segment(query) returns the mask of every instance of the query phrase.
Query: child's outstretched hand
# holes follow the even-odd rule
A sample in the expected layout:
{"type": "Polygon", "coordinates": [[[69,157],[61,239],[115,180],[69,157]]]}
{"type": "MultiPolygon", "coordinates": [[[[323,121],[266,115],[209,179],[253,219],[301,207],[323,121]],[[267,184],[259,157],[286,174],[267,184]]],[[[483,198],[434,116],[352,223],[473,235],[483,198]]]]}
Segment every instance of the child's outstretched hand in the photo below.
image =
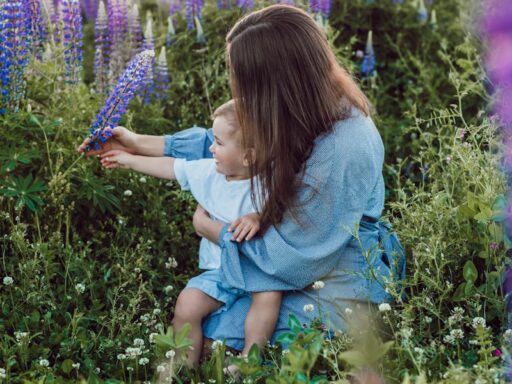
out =
{"type": "Polygon", "coordinates": [[[132,168],[135,156],[131,154],[121,150],[113,149],[101,154],[101,162],[102,166],[109,169],[112,168],[123,168],[128,169],[132,168]]]}
{"type": "Polygon", "coordinates": [[[228,231],[231,232],[234,230],[233,235],[233,239],[239,242],[246,240],[251,240],[258,232],[260,228],[260,215],[257,213],[252,213],[241,217],[230,224],[228,231]]]}

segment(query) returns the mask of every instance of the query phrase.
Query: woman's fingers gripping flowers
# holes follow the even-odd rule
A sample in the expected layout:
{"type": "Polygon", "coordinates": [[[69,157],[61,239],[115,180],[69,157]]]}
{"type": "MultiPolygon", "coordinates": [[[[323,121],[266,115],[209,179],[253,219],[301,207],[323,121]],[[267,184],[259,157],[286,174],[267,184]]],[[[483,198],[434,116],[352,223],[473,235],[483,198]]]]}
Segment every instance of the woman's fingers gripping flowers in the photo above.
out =
{"type": "MultiPolygon", "coordinates": [[[[86,151],[87,148],[91,140],[89,137],[82,142],[78,148],[78,152],[85,152],[88,157],[90,156],[101,155],[111,150],[117,149],[122,150],[129,153],[136,153],[136,140],[137,134],[121,126],[118,126],[110,130],[111,134],[108,140],[104,143],[100,144],[100,149],[93,149],[86,151]]],[[[105,130],[109,130],[108,128],[105,130]]]]}

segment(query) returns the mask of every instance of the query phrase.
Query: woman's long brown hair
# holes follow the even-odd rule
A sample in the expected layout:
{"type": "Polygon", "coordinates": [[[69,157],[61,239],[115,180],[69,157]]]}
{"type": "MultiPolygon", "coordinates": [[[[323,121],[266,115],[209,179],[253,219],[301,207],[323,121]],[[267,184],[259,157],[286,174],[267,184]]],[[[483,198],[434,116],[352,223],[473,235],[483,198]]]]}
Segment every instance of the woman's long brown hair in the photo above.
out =
{"type": "Polygon", "coordinates": [[[284,5],[273,5],[247,15],[235,24],[227,36],[231,90],[236,103],[238,120],[241,126],[244,147],[254,147],[255,159],[250,168],[251,176],[258,175],[261,185],[258,194],[252,184],[252,200],[261,207],[261,227],[263,232],[271,225],[278,224],[287,210],[297,208],[297,193],[301,185],[305,162],[311,154],[316,138],[323,133],[333,130],[335,122],[350,115],[351,106],[355,106],[368,116],[369,106],[365,96],[351,77],[337,62],[323,31],[307,13],[297,8],[284,5]]]}

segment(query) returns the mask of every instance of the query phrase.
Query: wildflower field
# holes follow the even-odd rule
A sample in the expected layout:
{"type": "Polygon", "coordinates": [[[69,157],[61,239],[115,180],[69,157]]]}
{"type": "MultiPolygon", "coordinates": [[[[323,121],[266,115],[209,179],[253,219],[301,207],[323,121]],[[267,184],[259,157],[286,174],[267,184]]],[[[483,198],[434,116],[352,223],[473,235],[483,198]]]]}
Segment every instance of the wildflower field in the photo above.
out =
{"type": "MultiPolygon", "coordinates": [[[[265,1],[227,0],[0,0],[0,383],[234,382],[222,370],[230,353],[220,341],[215,343],[211,356],[196,369],[186,369],[180,356],[188,346],[186,330],[175,335],[169,327],[178,293],[197,271],[199,239],[192,228],[193,198],[174,183],[100,167],[99,160],[81,155],[76,148],[90,134],[96,144],[104,140],[103,127],[122,125],[140,134],[170,134],[193,126],[210,127],[212,110],[230,98],[225,58],[225,34],[244,13],[270,4],[265,1]]],[[[348,383],[352,375],[369,367],[391,383],[507,383],[512,364],[509,348],[512,338],[506,308],[507,250],[512,247],[506,233],[507,181],[503,165],[503,135],[495,101],[496,80],[485,67],[487,44],[480,27],[485,13],[478,2],[459,0],[310,0],[285,1],[309,11],[324,28],[341,64],[355,76],[374,106],[374,119],[386,146],[386,219],[392,223],[407,253],[407,275],[402,292],[390,290],[397,300],[379,305],[373,317],[362,322],[350,310],[342,315],[355,326],[344,332],[326,333],[321,318],[302,325],[290,316],[290,332],[283,336],[288,348],[270,345],[261,357],[257,351],[244,360],[237,360],[245,382],[290,383],[348,383]]]]}

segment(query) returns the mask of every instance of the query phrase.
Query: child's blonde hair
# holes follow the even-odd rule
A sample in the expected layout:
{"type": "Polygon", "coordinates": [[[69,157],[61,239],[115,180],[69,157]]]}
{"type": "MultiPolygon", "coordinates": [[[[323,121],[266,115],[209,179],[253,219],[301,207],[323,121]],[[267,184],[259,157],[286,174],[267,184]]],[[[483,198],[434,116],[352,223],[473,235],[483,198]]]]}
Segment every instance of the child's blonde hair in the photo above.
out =
{"type": "Polygon", "coordinates": [[[233,128],[237,130],[239,129],[239,126],[236,114],[235,103],[233,99],[232,99],[220,106],[213,112],[212,119],[219,117],[224,117],[233,128]]]}

